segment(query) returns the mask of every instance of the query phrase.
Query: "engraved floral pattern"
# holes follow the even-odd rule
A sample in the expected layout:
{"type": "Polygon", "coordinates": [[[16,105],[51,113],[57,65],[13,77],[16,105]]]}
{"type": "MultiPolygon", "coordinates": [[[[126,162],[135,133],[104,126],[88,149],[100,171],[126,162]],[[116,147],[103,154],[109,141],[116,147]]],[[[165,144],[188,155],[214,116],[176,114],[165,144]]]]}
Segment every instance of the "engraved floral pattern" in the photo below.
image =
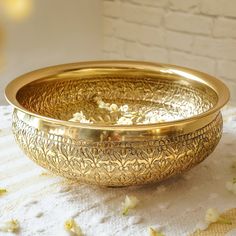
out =
{"type": "Polygon", "coordinates": [[[53,134],[48,134],[41,130],[33,128],[18,118],[16,112],[13,113],[13,132],[17,142],[28,157],[43,167],[50,170],[55,173],[70,178],[74,178],[87,183],[108,186],[123,186],[144,184],[157,182],[175,175],[189,169],[206,158],[214,149],[220,139],[222,131],[222,118],[220,113],[211,123],[200,129],[194,132],[180,136],[162,137],[156,140],[152,140],[144,142],[136,141],[132,142],[112,141],[104,141],[101,146],[101,142],[88,142],[85,140],[77,140],[53,134]]]}
{"type": "Polygon", "coordinates": [[[94,96],[99,95],[104,102],[116,103],[119,106],[127,104],[131,111],[140,111],[141,113],[158,112],[161,120],[174,120],[186,118],[202,113],[213,107],[217,97],[215,92],[210,89],[205,89],[183,84],[178,81],[170,81],[166,79],[148,78],[144,78],[143,75],[138,76],[136,75],[129,76],[125,75],[116,75],[103,77],[96,74],[96,78],[81,78],[77,80],[55,81],[40,82],[27,85],[18,91],[17,98],[21,105],[27,109],[38,114],[63,120],[67,120],[71,119],[72,115],[81,110],[86,117],[92,119],[94,123],[116,123],[109,112],[101,112],[97,105],[93,100],[94,96]]]}

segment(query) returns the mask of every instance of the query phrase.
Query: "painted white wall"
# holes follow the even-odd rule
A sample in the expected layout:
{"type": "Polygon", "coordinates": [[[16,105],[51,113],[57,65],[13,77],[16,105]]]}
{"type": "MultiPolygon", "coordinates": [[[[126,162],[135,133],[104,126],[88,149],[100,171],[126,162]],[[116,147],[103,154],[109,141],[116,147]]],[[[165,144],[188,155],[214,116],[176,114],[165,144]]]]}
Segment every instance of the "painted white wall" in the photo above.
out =
{"type": "Polygon", "coordinates": [[[4,22],[3,26],[5,30],[6,41],[4,58],[5,62],[4,68],[0,72],[0,104],[6,104],[4,97],[4,89],[7,83],[19,75],[38,68],[51,65],[86,60],[94,60],[102,58],[101,50],[102,48],[102,5],[100,0],[34,0],[34,11],[28,19],[18,23],[8,20],[4,22]]]}
{"type": "Polygon", "coordinates": [[[190,67],[214,75],[222,80],[227,84],[231,91],[231,102],[236,103],[236,0],[135,0],[103,0],[104,38],[104,59],[118,59],[143,60],[167,63],[190,67]]]}

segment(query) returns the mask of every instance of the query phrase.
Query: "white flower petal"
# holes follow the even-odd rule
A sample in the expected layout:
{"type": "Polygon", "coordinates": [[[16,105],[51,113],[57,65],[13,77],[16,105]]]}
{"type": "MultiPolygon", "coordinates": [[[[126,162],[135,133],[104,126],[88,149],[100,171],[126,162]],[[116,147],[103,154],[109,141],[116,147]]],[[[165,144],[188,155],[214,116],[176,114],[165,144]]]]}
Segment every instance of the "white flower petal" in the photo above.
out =
{"type": "Polygon", "coordinates": [[[206,222],[209,223],[213,223],[218,221],[220,217],[220,215],[217,209],[213,208],[209,208],[206,213],[205,218],[206,222]]]}

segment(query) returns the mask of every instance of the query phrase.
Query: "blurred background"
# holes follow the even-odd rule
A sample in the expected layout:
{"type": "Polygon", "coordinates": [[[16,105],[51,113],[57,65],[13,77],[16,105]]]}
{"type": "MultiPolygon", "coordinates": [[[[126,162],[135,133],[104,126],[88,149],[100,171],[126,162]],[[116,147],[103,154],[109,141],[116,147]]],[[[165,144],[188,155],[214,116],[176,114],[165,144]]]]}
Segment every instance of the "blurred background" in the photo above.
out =
{"type": "Polygon", "coordinates": [[[225,81],[231,91],[231,103],[236,103],[236,0],[105,0],[0,0],[0,51],[1,55],[0,62],[0,104],[6,104],[3,91],[6,84],[20,74],[45,66],[56,64],[86,60],[117,59],[142,60],[176,64],[200,70],[216,76],[225,81]]]}
{"type": "Polygon", "coordinates": [[[0,14],[1,43],[0,88],[0,104],[7,104],[4,95],[4,88],[9,81],[22,74],[38,68],[56,64],[86,60],[94,60],[101,59],[102,55],[102,5],[100,0],[8,0],[0,0],[0,14]]]}

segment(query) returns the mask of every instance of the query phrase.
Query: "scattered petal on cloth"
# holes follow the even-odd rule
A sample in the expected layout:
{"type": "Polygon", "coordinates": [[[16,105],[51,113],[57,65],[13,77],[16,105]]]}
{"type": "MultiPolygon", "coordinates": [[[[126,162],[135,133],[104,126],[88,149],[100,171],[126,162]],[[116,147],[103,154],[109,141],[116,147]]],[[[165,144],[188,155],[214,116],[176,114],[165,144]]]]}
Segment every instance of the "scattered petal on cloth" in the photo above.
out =
{"type": "Polygon", "coordinates": [[[232,235],[230,236],[235,236],[236,234],[232,234],[236,232],[235,230],[236,228],[236,208],[233,209],[228,210],[219,216],[221,217],[221,218],[230,220],[231,222],[231,224],[225,224],[219,221],[218,221],[215,223],[210,224],[207,228],[203,228],[200,230],[198,230],[194,233],[189,236],[211,236],[215,235],[219,236],[223,236],[228,235],[226,236],[232,235]]]}
{"type": "MultiPolygon", "coordinates": [[[[147,235],[147,228],[151,226],[160,225],[164,228],[160,231],[165,235],[188,236],[198,228],[204,220],[207,208],[218,208],[222,212],[235,207],[236,198],[234,194],[225,188],[225,183],[236,177],[236,170],[232,169],[232,163],[236,156],[236,123],[235,118],[236,108],[229,108],[223,111],[225,120],[223,137],[213,154],[203,162],[188,172],[182,175],[152,186],[121,188],[102,188],[86,185],[49,174],[43,175],[41,173],[48,173],[25,156],[16,144],[11,131],[11,115],[12,109],[8,106],[0,106],[0,183],[0,187],[7,190],[7,194],[2,195],[0,199],[0,222],[5,222],[11,219],[18,219],[21,226],[18,236],[30,236],[63,235],[64,231],[63,226],[66,220],[72,218],[81,226],[85,235],[114,236],[122,235],[127,236],[140,236],[147,235]],[[126,196],[136,196],[141,203],[126,216],[120,215],[121,205],[126,196]]],[[[234,220],[232,225],[227,225],[228,231],[236,227],[234,220]]],[[[200,233],[195,235],[209,235],[200,233]]],[[[236,217],[232,213],[230,217],[236,217]]],[[[221,224],[219,227],[226,227],[221,224]]]]}

